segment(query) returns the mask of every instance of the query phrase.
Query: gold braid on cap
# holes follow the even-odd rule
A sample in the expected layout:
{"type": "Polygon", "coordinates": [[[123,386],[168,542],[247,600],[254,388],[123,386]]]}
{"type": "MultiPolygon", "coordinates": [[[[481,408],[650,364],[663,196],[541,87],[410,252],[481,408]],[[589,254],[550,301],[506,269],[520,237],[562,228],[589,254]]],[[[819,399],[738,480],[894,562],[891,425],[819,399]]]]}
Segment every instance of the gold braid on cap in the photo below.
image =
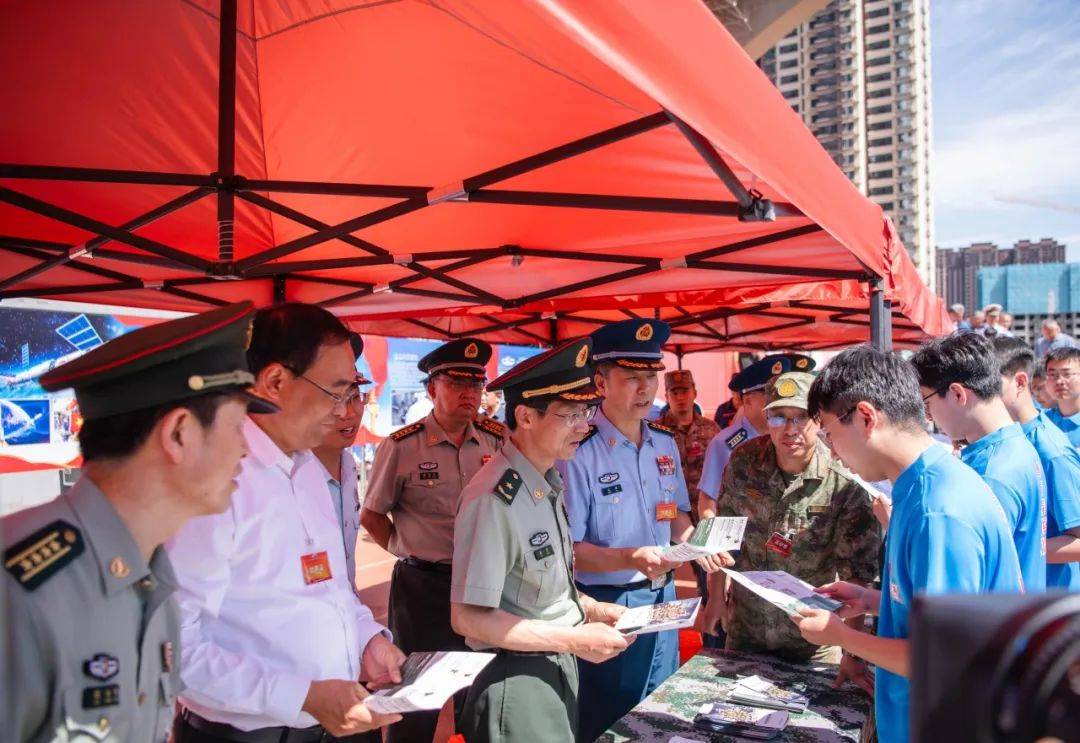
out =
{"type": "Polygon", "coordinates": [[[590,383],[592,378],[587,377],[566,383],[550,385],[550,386],[538,389],[523,391],[521,396],[524,400],[532,397],[556,394],[577,388],[590,383]]]}
{"type": "Polygon", "coordinates": [[[250,386],[255,383],[255,378],[250,372],[239,370],[232,372],[209,375],[193,375],[188,378],[187,383],[190,389],[196,391],[224,386],[250,386]]]}
{"type": "Polygon", "coordinates": [[[620,358],[613,361],[617,365],[632,368],[638,368],[654,370],[656,364],[661,363],[661,359],[657,359],[645,362],[638,362],[629,360],[625,358],[620,358]]]}

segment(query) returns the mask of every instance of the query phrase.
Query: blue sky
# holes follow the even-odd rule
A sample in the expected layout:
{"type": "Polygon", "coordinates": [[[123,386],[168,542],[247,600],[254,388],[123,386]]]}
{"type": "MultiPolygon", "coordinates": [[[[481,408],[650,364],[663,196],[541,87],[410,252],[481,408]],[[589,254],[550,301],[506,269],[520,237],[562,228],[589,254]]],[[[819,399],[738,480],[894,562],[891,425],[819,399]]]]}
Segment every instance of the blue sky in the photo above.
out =
{"type": "Polygon", "coordinates": [[[946,248],[988,239],[1006,247],[1021,238],[1053,237],[1067,245],[1067,260],[1080,261],[1080,0],[931,0],[933,127],[934,151],[931,174],[937,244],[946,248]],[[1056,205],[1059,209],[1006,202],[1000,199],[1021,199],[1056,205]]]}

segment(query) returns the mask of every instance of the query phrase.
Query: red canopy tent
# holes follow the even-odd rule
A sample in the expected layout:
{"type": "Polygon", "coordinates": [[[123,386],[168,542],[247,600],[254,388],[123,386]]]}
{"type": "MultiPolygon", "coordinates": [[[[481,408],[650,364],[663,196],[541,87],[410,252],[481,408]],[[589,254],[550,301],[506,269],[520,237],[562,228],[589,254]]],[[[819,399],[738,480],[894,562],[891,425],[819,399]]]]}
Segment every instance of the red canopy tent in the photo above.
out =
{"type": "Polygon", "coordinates": [[[73,4],[50,0],[20,0],[0,9],[0,57],[8,114],[0,122],[0,298],[37,296],[193,311],[240,298],[321,302],[372,334],[441,337],[472,332],[500,342],[548,343],[593,329],[598,321],[654,313],[676,325],[671,347],[679,353],[708,348],[832,347],[866,339],[915,343],[948,327],[942,304],[924,286],[879,208],[859,194],[777,92],[700,0],[642,3],[631,0],[283,0],[273,3],[250,0],[97,0],[73,4]]]}

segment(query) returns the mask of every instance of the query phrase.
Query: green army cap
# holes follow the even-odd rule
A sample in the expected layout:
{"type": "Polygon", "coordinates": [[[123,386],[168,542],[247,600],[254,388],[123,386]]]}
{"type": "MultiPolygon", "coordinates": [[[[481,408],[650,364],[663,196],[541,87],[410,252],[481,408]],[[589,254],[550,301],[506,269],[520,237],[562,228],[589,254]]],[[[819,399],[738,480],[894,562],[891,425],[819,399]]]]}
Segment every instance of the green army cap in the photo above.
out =
{"type": "Polygon", "coordinates": [[[695,386],[692,374],[689,370],[671,370],[664,373],[664,387],[666,391],[671,391],[677,389],[688,389],[695,386]]]}
{"type": "Polygon", "coordinates": [[[589,336],[564,343],[547,351],[524,360],[488,384],[487,390],[504,390],[508,400],[516,399],[526,404],[556,399],[572,402],[591,403],[602,399],[593,381],[594,368],[590,362],[592,343],[589,336]]]}
{"type": "Polygon", "coordinates": [[[805,410],[809,407],[807,401],[809,391],[816,375],[805,372],[786,372],[777,377],[770,388],[770,402],[765,406],[765,410],[781,407],[793,407],[805,410]]]}
{"type": "Polygon", "coordinates": [[[86,421],[182,401],[209,393],[235,392],[247,398],[250,413],[279,413],[278,406],[251,393],[249,389],[255,380],[248,367],[245,353],[250,341],[255,307],[247,301],[138,329],[114,339],[76,359],[48,372],[39,379],[42,388],[51,392],[73,387],[80,412],[86,421]]]}

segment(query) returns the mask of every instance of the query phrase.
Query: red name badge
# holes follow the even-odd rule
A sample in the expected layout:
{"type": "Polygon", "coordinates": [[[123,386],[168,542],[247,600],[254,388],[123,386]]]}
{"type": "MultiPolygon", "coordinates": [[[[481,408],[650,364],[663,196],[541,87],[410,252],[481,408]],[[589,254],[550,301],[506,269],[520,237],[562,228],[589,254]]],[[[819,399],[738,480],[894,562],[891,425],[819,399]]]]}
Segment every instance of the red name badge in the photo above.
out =
{"type": "Polygon", "coordinates": [[[656,503],[656,521],[669,521],[675,519],[677,512],[676,504],[673,502],[656,503]]]}
{"type": "Polygon", "coordinates": [[[305,584],[309,585],[329,580],[332,576],[327,552],[325,551],[300,556],[301,564],[305,584]]]}
{"type": "Polygon", "coordinates": [[[774,532],[765,545],[766,549],[773,551],[786,558],[792,553],[793,541],[784,536],[778,532],[774,532]]]}

